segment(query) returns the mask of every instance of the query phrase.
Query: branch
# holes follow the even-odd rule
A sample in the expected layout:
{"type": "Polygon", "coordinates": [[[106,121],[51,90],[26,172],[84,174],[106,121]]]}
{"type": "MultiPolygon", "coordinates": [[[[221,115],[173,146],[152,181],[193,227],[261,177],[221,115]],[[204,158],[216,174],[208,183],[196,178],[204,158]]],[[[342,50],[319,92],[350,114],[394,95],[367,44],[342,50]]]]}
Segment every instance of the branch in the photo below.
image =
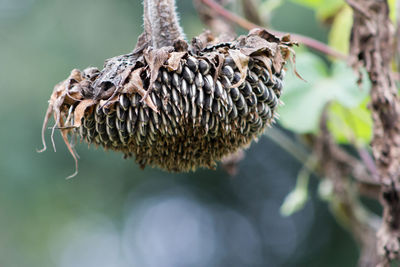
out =
{"type": "Polygon", "coordinates": [[[371,96],[370,108],[372,112],[373,126],[373,139],[371,143],[373,155],[375,159],[379,181],[381,185],[381,202],[384,209],[382,225],[378,233],[378,249],[382,257],[381,266],[390,266],[390,261],[399,258],[400,248],[400,196],[397,190],[400,185],[400,171],[399,167],[400,157],[400,103],[391,64],[394,57],[394,49],[393,28],[389,16],[389,7],[387,1],[363,0],[346,0],[353,9],[353,23],[350,46],[350,61],[352,65],[359,73],[359,82],[362,82],[361,68],[365,68],[372,85],[370,92],[371,96]]]}
{"type": "Polygon", "coordinates": [[[338,146],[334,141],[332,136],[327,127],[327,113],[325,108],[320,120],[320,132],[314,143],[314,150],[313,152],[320,161],[322,175],[333,184],[333,196],[330,202],[332,209],[334,215],[344,226],[350,230],[355,239],[358,243],[361,249],[360,254],[359,267],[375,266],[379,261],[379,257],[376,249],[377,245],[376,233],[379,223],[379,218],[375,215],[366,210],[358,198],[357,192],[348,178],[355,173],[356,166],[354,165],[357,161],[338,146]]]}
{"type": "MultiPolygon", "coordinates": [[[[206,5],[210,7],[221,16],[233,22],[243,28],[249,30],[256,28],[264,28],[261,26],[253,23],[227,10],[213,0],[200,0],[206,5]]],[[[334,49],[323,43],[314,39],[299,34],[289,33],[294,39],[308,47],[338,59],[347,60],[347,56],[334,49]]],[[[283,36],[287,34],[282,32],[269,30],[271,32],[277,35],[283,36]]]]}

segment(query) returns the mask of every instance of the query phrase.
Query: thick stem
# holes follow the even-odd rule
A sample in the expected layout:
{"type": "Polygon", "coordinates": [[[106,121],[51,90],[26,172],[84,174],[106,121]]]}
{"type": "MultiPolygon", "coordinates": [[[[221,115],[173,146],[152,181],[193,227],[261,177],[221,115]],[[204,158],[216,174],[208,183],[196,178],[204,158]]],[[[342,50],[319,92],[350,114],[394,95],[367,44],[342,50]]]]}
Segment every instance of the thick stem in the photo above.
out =
{"type": "Polygon", "coordinates": [[[172,46],[176,40],[180,39],[184,39],[184,35],[182,29],[179,24],[179,21],[176,12],[175,4],[175,0],[144,0],[144,24],[145,34],[149,37],[147,38],[149,45],[155,48],[159,48],[167,46],[172,46]]]}

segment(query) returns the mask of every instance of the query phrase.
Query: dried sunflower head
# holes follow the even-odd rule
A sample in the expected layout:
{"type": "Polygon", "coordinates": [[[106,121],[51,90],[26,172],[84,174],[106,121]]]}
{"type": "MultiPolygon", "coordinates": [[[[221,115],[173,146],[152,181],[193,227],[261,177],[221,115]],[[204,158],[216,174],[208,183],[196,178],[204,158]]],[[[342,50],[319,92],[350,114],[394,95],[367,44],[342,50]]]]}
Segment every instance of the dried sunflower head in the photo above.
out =
{"type": "Polygon", "coordinates": [[[290,54],[292,43],[288,37],[279,38],[265,30],[257,29],[230,42],[219,43],[207,32],[195,38],[190,45],[183,40],[176,40],[173,45],[156,48],[149,46],[140,46],[132,53],[112,58],[106,61],[104,68],[100,71],[95,68],[88,68],[83,71],[73,70],[68,78],[56,86],[51,97],[43,129],[52,113],[56,121],[54,128],[60,128],[63,138],[75,158],[68,136],[77,137],[82,141],[102,147],[106,150],[120,151],[127,157],[134,156],[138,164],[142,167],[149,165],[172,171],[185,171],[194,170],[199,167],[214,168],[218,160],[247,146],[263,132],[274,120],[283,85],[284,65],[290,54]]]}

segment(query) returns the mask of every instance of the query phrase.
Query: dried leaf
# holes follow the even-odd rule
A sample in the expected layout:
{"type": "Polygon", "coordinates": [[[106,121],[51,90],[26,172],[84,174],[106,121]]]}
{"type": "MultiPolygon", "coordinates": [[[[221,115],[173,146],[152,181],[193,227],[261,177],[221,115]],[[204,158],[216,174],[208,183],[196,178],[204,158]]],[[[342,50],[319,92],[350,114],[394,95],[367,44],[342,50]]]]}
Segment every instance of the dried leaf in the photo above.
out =
{"type": "Polygon", "coordinates": [[[189,45],[186,41],[182,39],[179,39],[175,41],[173,45],[174,49],[174,51],[179,52],[187,52],[188,50],[189,45]]]}
{"type": "Polygon", "coordinates": [[[220,73],[223,66],[224,60],[224,56],[220,53],[218,53],[217,56],[218,65],[216,66],[215,67],[214,82],[216,82],[218,78],[219,73],[220,73]]]}
{"type": "Polygon", "coordinates": [[[74,111],[74,127],[78,128],[79,127],[81,126],[82,119],[84,116],[86,109],[96,104],[97,102],[96,100],[90,99],[86,99],[82,101],[81,101],[74,111]]]}
{"type": "Polygon", "coordinates": [[[39,153],[41,153],[47,150],[47,147],[45,139],[45,133],[46,127],[51,116],[53,112],[53,107],[51,103],[49,103],[48,108],[46,112],[46,114],[43,122],[42,127],[41,135],[43,148],[39,150],[36,151],[39,153]]]}
{"type": "Polygon", "coordinates": [[[280,72],[282,68],[284,63],[285,63],[284,59],[281,53],[279,51],[277,54],[276,52],[273,58],[273,61],[272,61],[274,69],[275,69],[275,71],[279,73],[280,72]]]}
{"type": "Polygon", "coordinates": [[[148,65],[150,72],[150,79],[149,88],[152,88],[154,81],[157,79],[159,70],[164,64],[165,62],[169,57],[172,47],[163,47],[159,49],[148,49],[144,51],[144,57],[148,65]]]}
{"type": "MultiPolygon", "coordinates": [[[[75,172],[71,175],[66,178],[69,179],[75,177],[78,173],[78,159],[76,154],[74,151],[70,141],[68,139],[68,134],[69,130],[61,129],[61,135],[68,149],[74,160],[75,166],[75,172]]],[[[64,119],[60,118],[60,124],[63,125],[63,120],[64,119]]]]}
{"type": "Polygon", "coordinates": [[[248,56],[250,56],[256,54],[265,54],[273,56],[277,53],[278,45],[277,43],[272,43],[258,36],[250,36],[246,38],[245,39],[243,44],[242,44],[240,49],[242,53],[248,56]]]}
{"type": "Polygon", "coordinates": [[[245,80],[246,79],[248,67],[249,57],[242,53],[238,50],[230,49],[229,51],[229,55],[231,56],[234,61],[240,72],[241,76],[240,80],[235,84],[234,83],[231,88],[240,86],[245,80]]]}
{"type": "MultiPolygon", "coordinates": [[[[280,43],[281,41],[281,39],[272,33],[268,31],[264,28],[255,28],[251,30],[248,35],[251,36],[258,36],[265,40],[266,40],[269,42],[276,43],[280,43]]],[[[287,37],[287,35],[284,36],[287,37]]]]}
{"type": "Polygon", "coordinates": [[[258,60],[262,62],[267,69],[271,77],[273,75],[272,68],[272,60],[268,57],[264,55],[259,55],[261,56],[254,56],[253,58],[258,60]]]}
{"type": "Polygon", "coordinates": [[[142,101],[144,101],[150,108],[156,112],[159,112],[157,108],[150,97],[148,97],[148,90],[145,90],[143,86],[143,82],[140,76],[140,75],[144,68],[139,68],[132,72],[130,76],[129,82],[125,85],[122,91],[122,93],[127,93],[131,94],[138,93],[142,96],[142,101]]]}
{"type": "Polygon", "coordinates": [[[193,49],[196,54],[204,49],[207,45],[215,40],[214,36],[212,35],[211,31],[207,30],[206,30],[198,36],[193,38],[191,44],[193,49]]]}
{"type": "Polygon", "coordinates": [[[297,72],[296,65],[296,55],[295,51],[291,48],[288,48],[288,50],[292,53],[292,57],[289,56],[289,59],[292,64],[293,68],[293,70],[296,76],[305,82],[308,82],[297,72]]]}
{"type": "Polygon", "coordinates": [[[166,67],[167,67],[169,71],[176,71],[179,67],[180,62],[183,57],[188,53],[186,52],[172,52],[170,53],[169,54],[169,58],[167,61],[166,67]]]}

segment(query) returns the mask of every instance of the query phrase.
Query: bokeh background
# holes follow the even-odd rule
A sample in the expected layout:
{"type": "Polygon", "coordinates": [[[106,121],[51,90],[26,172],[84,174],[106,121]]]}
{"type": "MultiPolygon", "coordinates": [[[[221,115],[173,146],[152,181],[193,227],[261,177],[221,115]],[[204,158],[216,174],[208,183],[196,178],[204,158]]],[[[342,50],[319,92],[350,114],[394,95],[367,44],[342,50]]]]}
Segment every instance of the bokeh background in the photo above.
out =
{"type": "MultiPolygon", "coordinates": [[[[80,171],[77,177],[69,180],[64,179],[74,171],[73,161],[60,137],[56,134],[57,153],[50,148],[41,155],[35,151],[41,148],[40,130],[50,94],[54,85],[67,77],[72,68],[101,67],[106,58],[129,52],[133,48],[142,26],[141,1],[133,0],[0,0],[0,238],[0,266],[9,267],[83,267],[172,266],[355,266],[359,254],[356,244],[332,217],[327,206],[316,194],[317,179],[312,179],[308,201],[303,209],[289,217],[281,216],[280,208],[287,194],[293,189],[301,165],[281,148],[265,136],[247,150],[245,159],[240,162],[238,174],[231,178],[220,166],[216,171],[201,170],[194,173],[172,174],[149,168],[142,170],[131,160],[123,160],[120,154],[78,145],[80,171]]],[[[282,1],[281,5],[274,10],[271,25],[277,30],[301,33],[327,42],[327,28],[317,21],[311,9],[290,2],[282,1]]],[[[179,0],[178,5],[183,27],[189,39],[204,29],[190,0],[179,0]]],[[[49,144],[50,130],[45,134],[49,144]]],[[[294,79],[293,75],[288,75],[288,80],[294,79]]]]}

